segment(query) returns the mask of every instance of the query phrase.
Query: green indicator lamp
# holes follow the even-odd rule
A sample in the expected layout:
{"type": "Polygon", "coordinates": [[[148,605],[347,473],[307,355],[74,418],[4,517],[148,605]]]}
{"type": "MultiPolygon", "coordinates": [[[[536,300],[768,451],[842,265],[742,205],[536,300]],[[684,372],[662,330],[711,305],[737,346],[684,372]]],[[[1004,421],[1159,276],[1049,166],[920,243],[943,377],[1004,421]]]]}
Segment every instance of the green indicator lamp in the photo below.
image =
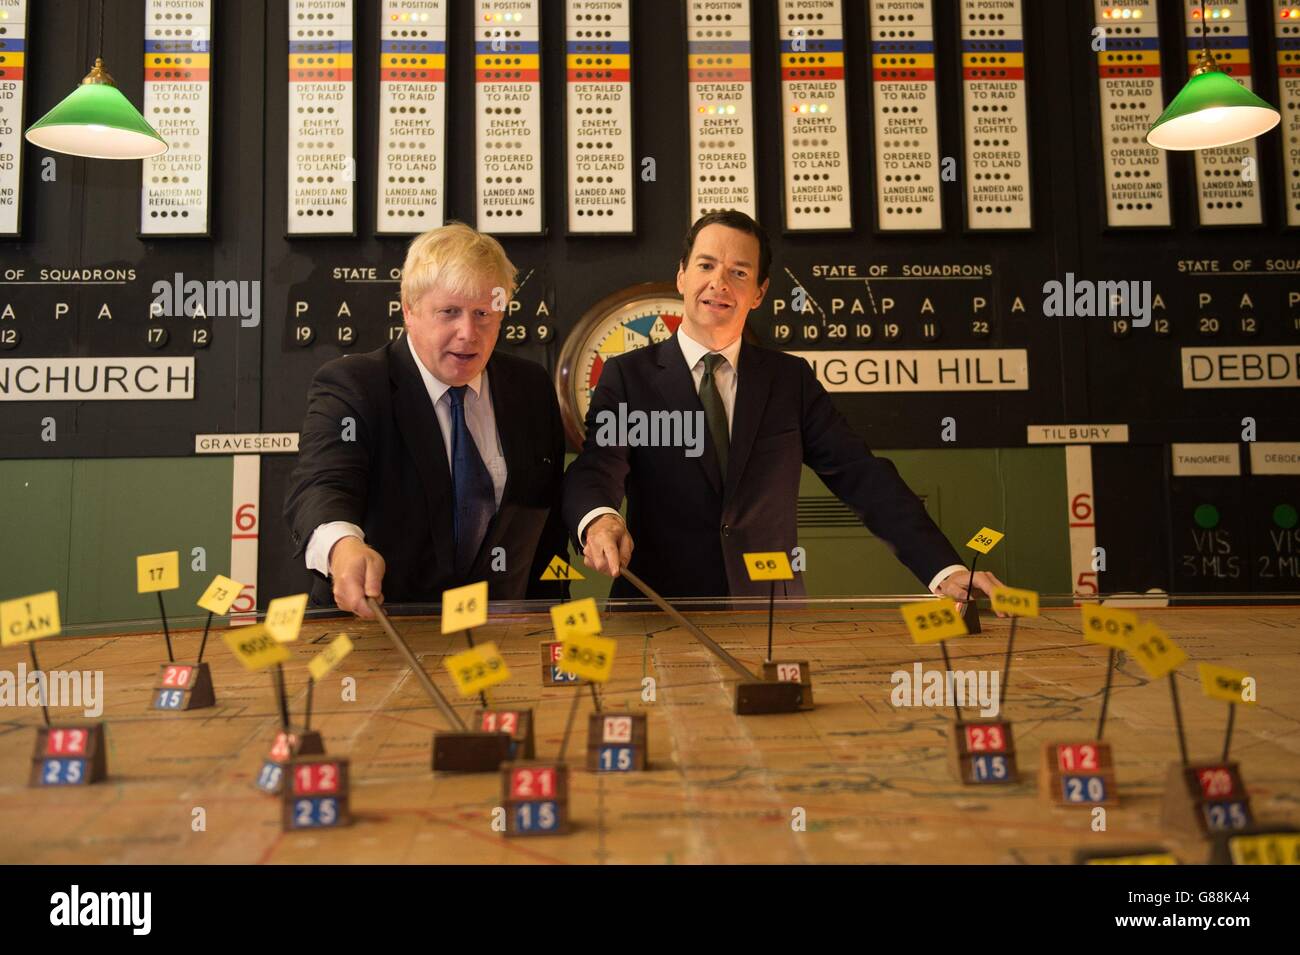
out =
{"type": "Polygon", "coordinates": [[[1191,78],[1148,131],[1145,141],[1158,148],[1177,151],[1206,149],[1230,145],[1257,137],[1277,126],[1281,118],[1279,111],[1223,71],[1209,48],[1204,5],[1202,1],[1200,27],[1203,45],[1191,78]]]}
{"type": "MultiPolygon", "coordinates": [[[[127,160],[154,157],[167,152],[168,145],[116,86],[104,67],[103,60],[97,57],[93,68],[76,89],[26,131],[25,138],[36,146],[56,152],[90,158],[127,160]]],[[[104,6],[100,2],[100,48],[102,52],[104,6]]]]}

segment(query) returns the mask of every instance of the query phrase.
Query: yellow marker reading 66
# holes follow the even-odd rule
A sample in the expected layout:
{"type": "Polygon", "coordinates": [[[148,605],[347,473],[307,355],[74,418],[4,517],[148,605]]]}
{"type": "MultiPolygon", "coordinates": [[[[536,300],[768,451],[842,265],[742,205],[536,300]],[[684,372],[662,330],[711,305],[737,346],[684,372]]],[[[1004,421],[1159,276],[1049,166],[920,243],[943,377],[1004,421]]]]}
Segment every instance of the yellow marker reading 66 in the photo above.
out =
{"type": "Polygon", "coordinates": [[[788,555],[783,552],[750,552],[742,555],[750,581],[759,581],[790,580],[794,578],[788,555]]]}

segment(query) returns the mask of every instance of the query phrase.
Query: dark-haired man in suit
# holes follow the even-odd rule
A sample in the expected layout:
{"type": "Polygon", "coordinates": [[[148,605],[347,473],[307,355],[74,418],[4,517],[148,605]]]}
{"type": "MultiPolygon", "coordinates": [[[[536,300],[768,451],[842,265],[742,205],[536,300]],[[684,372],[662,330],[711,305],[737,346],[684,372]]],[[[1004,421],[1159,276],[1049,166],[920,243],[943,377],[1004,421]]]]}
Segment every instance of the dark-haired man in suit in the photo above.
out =
{"type": "MultiPolygon", "coordinates": [[[[969,580],[957,553],[888,460],[874,456],[845,420],[803,359],[741,342],[746,319],[767,293],[771,251],[765,230],[742,212],[728,211],[702,216],[686,234],[676,285],[683,296],[684,319],[673,337],[606,362],[590,405],[584,448],[565,476],[562,513],[590,567],[615,577],[626,566],[666,597],[767,595],[767,585],[748,580],[742,553],[793,549],[797,544],[797,498],[802,463],[809,466],[933,593],[963,600],[969,580]],[[625,411],[702,413],[706,424],[703,454],[692,458],[679,447],[613,445],[601,439],[596,422],[625,411]],[[627,524],[616,510],[627,497],[627,524]]],[[[990,572],[975,573],[974,588],[987,593],[1000,583],[990,572]]],[[[623,579],[615,579],[611,596],[635,596],[638,592],[623,579]]],[[[797,577],[787,592],[802,595],[803,581],[797,577]]]]}

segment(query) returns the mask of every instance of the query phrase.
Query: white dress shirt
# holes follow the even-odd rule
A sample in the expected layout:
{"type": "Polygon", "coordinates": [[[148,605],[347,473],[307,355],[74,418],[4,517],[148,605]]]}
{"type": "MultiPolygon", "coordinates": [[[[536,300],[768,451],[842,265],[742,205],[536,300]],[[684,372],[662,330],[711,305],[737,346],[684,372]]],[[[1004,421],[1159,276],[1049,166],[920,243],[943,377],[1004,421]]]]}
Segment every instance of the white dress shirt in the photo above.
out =
{"type": "MultiPolygon", "coordinates": [[[[507,476],[507,469],[496,425],[486,370],[468,383],[464,401],[464,412],[468,429],[493,483],[496,504],[499,509],[507,476]]],[[[364,532],[356,525],[342,520],[321,524],[313,532],[305,551],[307,567],[329,577],[329,554],[334,545],[342,538],[353,535],[364,542],[364,532]]],[[[408,336],[404,335],[431,402],[438,422],[450,468],[452,464],[452,431],[450,387],[430,373],[419,358],[408,336]]]]}
{"type": "MultiPolygon", "coordinates": [[[[718,352],[726,360],[715,368],[715,381],[726,412],[729,435],[731,431],[738,380],[738,362],[742,341],[738,338],[718,352]]],[[[685,362],[692,373],[697,393],[700,388],[705,369],[703,358],[712,350],[690,337],[680,326],[676,334],[685,362]]],[[[577,539],[585,544],[585,530],[592,521],[605,514],[612,514],[622,520],[621,516],[616,509],[608,507],[597,507],[587,513],[579,523],[577,539]]],[[[932,593],[938,593],[937,588],[951,574],[966,570],[965,565],[955,564],[944,568],[932,578],[929,588],[932,593]]]]}

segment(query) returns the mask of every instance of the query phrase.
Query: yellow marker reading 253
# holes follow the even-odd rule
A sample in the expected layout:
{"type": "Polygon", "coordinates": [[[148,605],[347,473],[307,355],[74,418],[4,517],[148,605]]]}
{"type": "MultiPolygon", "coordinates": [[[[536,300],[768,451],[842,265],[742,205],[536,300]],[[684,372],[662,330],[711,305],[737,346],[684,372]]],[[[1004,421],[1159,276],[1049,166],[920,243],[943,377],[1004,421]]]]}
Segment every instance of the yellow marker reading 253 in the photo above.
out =
{"type": "Polygon", "coordinates": [[[588,634],[590,635],[572,635],[565,638],[562,644],[562,658],[559,665],[564,671],[595,682],[606,682],[610,679],[617,643],[614,639],[588,634]]]}
{"type": "Polygon", "coordinates": [[[1004,538],[1005,534],[984,526],[980,531],[973,536],[966,546],[982,554],[986,555],[1004,538]]]}
{"type": "Polygon", "coordinates": [[[48,591],[11,600],[0,602],[0,645],[11,646],[58,634],[61,630],[57,591],[48,591]]]}
{"type": "Polygon", "coordinates": [[[1031,617],[1039,617],[1039,594],[1034,591],[1003,586],[993,589],[991,596],[991,606],[996,611],[1014,616],[1031,617]]]}
{"type": "Polygon", "coordinates": [[[141,594],[171,590],[179,588],[179,551],[158,553],[137,556],[137,592],[141,594]]]}
{"type": "Polygon", "coordinates": [[[267,631],[264,624],[237,629],[223,634],[223,640],[245,668],[251,671],[257,671],[290,658],[289,650],[267,631]]]}
{"type": "Polygon", "coordinates": [[[961,616],[957,611],[955,602],[948,597],[905,605],[900,610],[909,631],[917,644],[927,644],[967,634],[968,630],[961,616]]]}
{"type": "Polygon", "coordinates": [[[487,622],[488,614],[488,585],[486,581],[476,583],[444,591],[442,599],[441,634],[450,634],[480,626],[487,622]]]}
{"type": "Polygon", "coordinates": [[[793,580],[793,573],[788,556],[783,552],[754,552],[743,554],[743,558],[750,581],[793,580]]]}
{"type": "Polygon", "coordinates": [[[470,696],[509,679],[510,673],[494,642],[490,641],[444,659],[444,665],[453,678],[461,695],[470,696]]]}

